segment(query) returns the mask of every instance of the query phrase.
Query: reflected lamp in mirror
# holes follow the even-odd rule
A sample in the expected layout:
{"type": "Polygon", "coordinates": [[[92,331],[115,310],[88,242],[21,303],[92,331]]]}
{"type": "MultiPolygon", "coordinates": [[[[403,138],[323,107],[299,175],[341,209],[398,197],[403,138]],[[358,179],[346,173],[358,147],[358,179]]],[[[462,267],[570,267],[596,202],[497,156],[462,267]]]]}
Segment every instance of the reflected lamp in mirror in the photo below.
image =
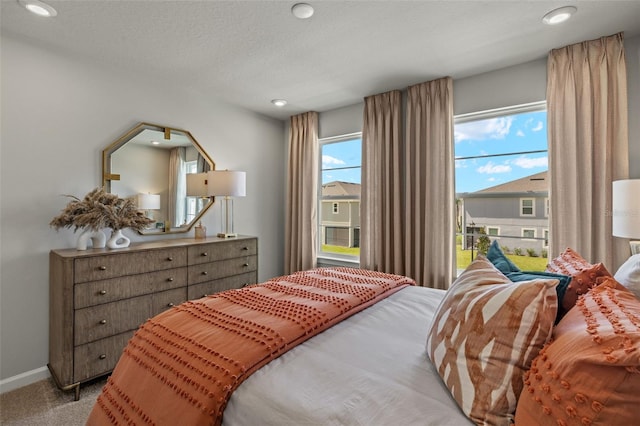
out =
{"type": "Polygon", "coordinates": [[[191,173],[186,175],[187,179],[186,184],[186,188],[187,196],[196,197],[208,197],[207,188],[207,173],[191,173]]]}
{"type": "Polygon", "coordinates": [[[210,171],[207,173],[208,181],[207,188],[209,196],[222,196],[224,206],[221,205],[221,212],[222,232],[218,234],[218,237],[225,238],[230,238],[238,236],[234,230],[233,205],[233,197],[244,197],[246,194],[246,172],[223,170],[225,171],[210,171]]]}
{"type": "MultiPolygon", "coordinates": [[[[613,236],[640,240],[640,179],[630,179],[626,180],[613,181],[612,204],[612,232],[613,236]]],[[[640,253],[640,241],[631,241],[630,243],[632,255],[640,253]]]]}
{"type": "Polygon", "coordinates": [[[153,220],[153,215],[151,210],[160,210],[161,206],[161,199],[159,194],[143,193],[139,193],[137,196],[137,205],[139,210],[145,210],[145,216],[153,220]]]}

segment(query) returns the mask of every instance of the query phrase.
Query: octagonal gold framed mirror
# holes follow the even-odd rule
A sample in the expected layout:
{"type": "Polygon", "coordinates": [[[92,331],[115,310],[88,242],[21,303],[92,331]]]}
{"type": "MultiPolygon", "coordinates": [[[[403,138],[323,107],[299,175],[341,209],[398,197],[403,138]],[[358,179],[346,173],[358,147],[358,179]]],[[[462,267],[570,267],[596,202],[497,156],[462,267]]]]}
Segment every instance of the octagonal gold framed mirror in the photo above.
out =
{"type": "Polygon", "coordinates": [[[215,170],[215,164],[189,131],[181,129],[147,123],[139,123],[103,150],[102,155],[103,186],[105,191],[116,194],[122,198],[136,197],[139,209],[145,212],[146,216],[151,218],[155,221],[141,232],[142,235],[152,235],[187,232],[192,228],[213,203],[211,198],[201,196],[188,188],[187,174],[205,173],[210,170],[215,170]]]}

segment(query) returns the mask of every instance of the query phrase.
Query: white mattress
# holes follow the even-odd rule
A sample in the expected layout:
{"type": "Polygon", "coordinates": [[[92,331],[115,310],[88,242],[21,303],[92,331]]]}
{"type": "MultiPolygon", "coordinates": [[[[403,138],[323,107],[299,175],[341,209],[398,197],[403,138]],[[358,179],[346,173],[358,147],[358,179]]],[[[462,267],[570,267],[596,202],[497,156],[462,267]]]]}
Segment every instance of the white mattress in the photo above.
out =
{"type": "Polygon", "coordinates": [[[224,413],[223,422],[224,426],[291,425],[364,425],[368,426],[387,425],[448,425],[457,426],[471,424],[470,420],[462,413],[441,381],[425,352],[426,335],[435,311],[445,292],[421,287],[407,287],[373,306],[353,316],[291,350],[263,367],[246,380],[233,394],[224,413]]]}

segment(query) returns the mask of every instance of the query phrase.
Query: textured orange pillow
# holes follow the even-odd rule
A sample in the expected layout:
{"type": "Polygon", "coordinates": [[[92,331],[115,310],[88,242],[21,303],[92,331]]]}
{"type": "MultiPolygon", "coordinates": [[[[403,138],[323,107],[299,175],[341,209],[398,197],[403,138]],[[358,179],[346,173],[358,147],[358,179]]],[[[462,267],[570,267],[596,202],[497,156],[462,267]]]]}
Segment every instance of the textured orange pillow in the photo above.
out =
{"type": "Polygon", "coordinates": [[[485,258],[480,255],[460,276],[451,286],[437,310],[427,340],[427,352],[439,374],[464,413],[475,422],[479,424],[508,425],[513,419],[517,400],[523,386],[522,377],[539,351],[550,338],[557,310],[556,279],[542,279],[512,283],[485,258]]]}
{"type": "Polygon", "coordinates": [[[602,283],[581,297],[574,308],[566,314],[554,330],[554,340],[539,353],[525,377],[525,389],[521,394],[516,413],[516,425],[626,425],[637,424],[640,419],[640,301],[630,292],[612,278],[606,278],[602,283]]]}
{"type": "Polygon", "coordinates": [[[612,276],[602,263],[592,264],[587,261],[579,254],[571,248],[567,248],[564,252],[554,259],[550,261],[545,271],[572,276],[571,282],[568,286],[563,299],[560,303],[560,307],[566,312],[574,306],[579,296],[585,293],[591,288],[599,283],[603,278],[612,276]]]}

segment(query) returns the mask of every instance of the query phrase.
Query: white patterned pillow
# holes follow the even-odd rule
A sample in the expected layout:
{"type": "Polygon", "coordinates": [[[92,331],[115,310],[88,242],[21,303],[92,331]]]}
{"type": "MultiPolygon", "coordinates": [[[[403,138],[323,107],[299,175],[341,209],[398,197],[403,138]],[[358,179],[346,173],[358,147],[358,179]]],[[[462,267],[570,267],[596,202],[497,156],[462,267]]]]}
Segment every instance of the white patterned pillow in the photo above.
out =
{"type": "Polygon", "coordinates": [[[427,338],[427,352],[444,382],[464,413],[477,424],[507,425],[512,422],[518,398],[523,387],[523,373],[529,369],[531,362],[550,338],[557,311],[557,297],[555,289],[558,279],[540,279],[513,283],[499,271],[484,256],[479,256],[460,276],[451,286],[437,311],[427,338]]]}

